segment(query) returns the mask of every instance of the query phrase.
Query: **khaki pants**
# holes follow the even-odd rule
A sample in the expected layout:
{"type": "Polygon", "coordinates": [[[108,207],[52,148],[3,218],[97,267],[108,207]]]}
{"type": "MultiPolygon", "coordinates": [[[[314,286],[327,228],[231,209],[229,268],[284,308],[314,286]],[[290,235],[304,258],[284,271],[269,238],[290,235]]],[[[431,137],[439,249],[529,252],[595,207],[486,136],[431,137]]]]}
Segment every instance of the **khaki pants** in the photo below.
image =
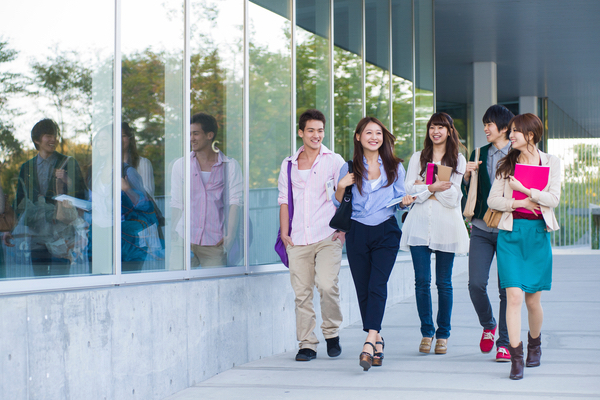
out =
{"type": "MultiPolygon", "coordinates": [[[[227,255],[224,246],[204,246],[193,244],[190,245],[193,254],[191,258],[191,268],[197,268],[199,267],[204,268],[223,267],[227,266],[227,255]]],[[[178,236],[172,243],[172,248],[169,267],[170,270],[179,270],[183,269],[183,259],[181,258],[184,252],[183,239],[178,236]]]]}
{"type": "Polygon", "coordinates": [[[338,277],[342,258],[342,244],[340,240],[332,241],[332,235],[319,242],[303,246],[287,246],[291,284],[295,294],[296,330],[300,348],[309,348],[316,351],[319,342],[314,332],[316,325],[316,317],[313,305],[313,295],[315,285],[320,294],[321,314],[323,322],[321,326],[323,334],[326,339],[338,336],[339,329],[342,319],[339,297],[338,277]]]}

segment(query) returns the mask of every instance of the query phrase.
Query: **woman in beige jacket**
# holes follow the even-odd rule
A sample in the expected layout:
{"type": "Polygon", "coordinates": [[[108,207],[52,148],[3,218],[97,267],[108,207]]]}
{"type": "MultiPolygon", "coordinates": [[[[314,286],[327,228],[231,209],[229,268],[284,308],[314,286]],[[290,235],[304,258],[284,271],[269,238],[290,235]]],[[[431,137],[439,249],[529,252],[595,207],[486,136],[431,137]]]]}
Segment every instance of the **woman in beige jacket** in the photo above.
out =
{"type": "Polygon", "coordinates": [[[496,177],[488,198],[488,207],[503,212],[498,226],[497,261],[501,287],[507,290],[507,305],[506,318],[510,343],[509,350],[511,354],[511,379],[523,379],[523,345],[520,339],[521,323],[521,310],[524,292],[529,322],[527,367],[540,366],[541,350],[541,328],[543,320],[543,310],[541,304],[541,290],[550,290],[552,277],[552,255],[550,241],[550,232],[560,229],[554,213],[554,208],[558,206],[561,192],[561,177],[560,160],[556,157],[539,151],[536,146],[543,136],[543,126],[541,120],[533,114],[523,114],[513,118],[509,125],[510,139],[512,148],[505,158],[500,161],[496,177]],[[514,177],[516,163],[549,167],[548,183],[543,190],[527,188],[514,177]],[[523,192],[528,198],[521,200],[514,200],[513,191],[523,192]]]}

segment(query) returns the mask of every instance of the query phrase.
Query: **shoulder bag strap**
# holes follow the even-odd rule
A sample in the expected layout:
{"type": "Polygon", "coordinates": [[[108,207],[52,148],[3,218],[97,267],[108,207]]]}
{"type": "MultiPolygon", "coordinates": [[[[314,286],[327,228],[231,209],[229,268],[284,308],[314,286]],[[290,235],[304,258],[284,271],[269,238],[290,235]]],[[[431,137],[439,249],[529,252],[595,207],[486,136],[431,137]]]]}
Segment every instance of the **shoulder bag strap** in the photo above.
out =
{"type": "Polygon", "coordinates": [[[288,236],[290,232],[291,233],[293,214],[294,214],[293,195],[292,185],[291,174],[292,167],[292,163],[291,159],[288,163],[287,174],[288,172],[288,203],[289,225],[289,229],[288,236]]]}

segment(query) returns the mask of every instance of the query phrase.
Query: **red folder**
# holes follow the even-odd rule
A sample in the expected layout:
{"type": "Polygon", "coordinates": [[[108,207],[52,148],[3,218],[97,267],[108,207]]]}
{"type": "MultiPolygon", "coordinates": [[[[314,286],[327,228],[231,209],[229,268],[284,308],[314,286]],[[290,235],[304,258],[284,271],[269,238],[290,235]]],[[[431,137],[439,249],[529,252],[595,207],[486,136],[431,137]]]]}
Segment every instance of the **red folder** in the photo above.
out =
{"type": "MultiPolygon", "coordinates": [[[[522,164],[517,164],[516,163],[514,177],[523,184],[523,186],[529,189],[535,188],[541,191],[547,186],[549,177],[549,166],[538,166],[522,164]]],[[[513,191],[513,198],[516,200],[522,200],[528,198],[525,194],[519,191],[513,191]]],[[[534,214],[533,212],[524,208],[517,208],[515,211],[534,214]]],[[[539,211],[535,212],[539,215],[539,211]]]]}

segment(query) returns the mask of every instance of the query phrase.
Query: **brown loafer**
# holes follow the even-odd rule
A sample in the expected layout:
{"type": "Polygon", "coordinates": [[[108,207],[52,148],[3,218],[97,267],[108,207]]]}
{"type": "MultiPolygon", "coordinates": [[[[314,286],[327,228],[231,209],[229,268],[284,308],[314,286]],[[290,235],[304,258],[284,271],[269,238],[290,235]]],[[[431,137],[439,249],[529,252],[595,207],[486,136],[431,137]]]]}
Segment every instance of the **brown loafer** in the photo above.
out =
{"type": "Polygon", "coordinates": [[[433,337],[429,338],[430,337],[423,337],[420,343],[419,350],[419,352],[424,353],[430,353],[430,352],[432,345],[433,337]]]}
{"type": "Polygon", "coordinates": [[[435,354],[446,354],[447,352],[447,339],[437,339],[436,341],[435,350],[435,354]]]}

